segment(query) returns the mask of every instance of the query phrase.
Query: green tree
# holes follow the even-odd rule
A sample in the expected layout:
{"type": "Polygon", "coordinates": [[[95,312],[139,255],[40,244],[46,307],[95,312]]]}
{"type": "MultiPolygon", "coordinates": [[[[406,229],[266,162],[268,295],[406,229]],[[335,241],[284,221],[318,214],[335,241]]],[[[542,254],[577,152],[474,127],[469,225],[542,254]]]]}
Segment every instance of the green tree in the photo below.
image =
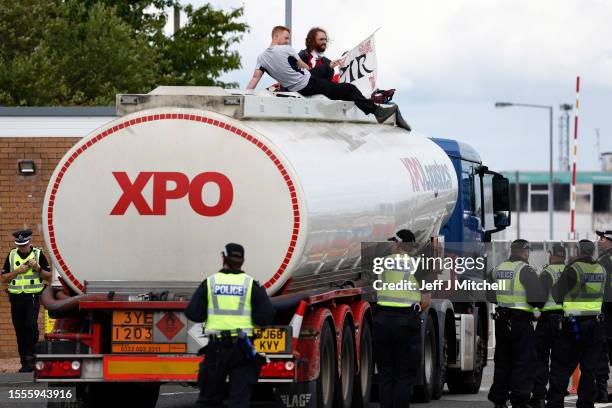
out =
{"type": "Polygon", "coordinates": [[[190,6],[184,7],[188,18],[186,25],[167,41],[163,48],[164,68],[162,75],[164,83],[170,85],[214,85],[230,87],[236,87],[237,83],[223,83],[217,79],[224,73],[241,68],[240,55],[231,47],[242,39],[242,33],[248,30],[247,24],[236,21],[242,15],[243,9],[237,9],[227,12],[215,10],[208,4],[197,9],[190,6]]]}
{"type": "Polygon", "coordinates": [[[217,77],[230,70],[240,68],[240,57],[231,48],[248,28],[246,24],[235,21],[243,15],[241,9],[225,12],[215,10],[208,5],[195,9],[189,6],[186,10],[189,20],[175,36],[167,37],[162,33],[167,17],[163,8],[176,5],[174,0],[131,0],[125,1],[99,0],[2,0],[0,7],[0,105],[113,105],[116,93],[145,93],[158,85],[236,85],[221,83],[217,77]]]}

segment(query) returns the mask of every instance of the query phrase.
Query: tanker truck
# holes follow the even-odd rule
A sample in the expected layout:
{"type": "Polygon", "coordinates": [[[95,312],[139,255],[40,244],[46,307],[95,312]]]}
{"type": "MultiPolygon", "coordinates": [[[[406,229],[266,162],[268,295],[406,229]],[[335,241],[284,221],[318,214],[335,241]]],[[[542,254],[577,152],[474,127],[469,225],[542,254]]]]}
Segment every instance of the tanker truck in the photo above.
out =
{"type": "MultiPolygon", "coordinates": [[[[56,323],[37,349],[34,381],[75,388],[77,401],[49,404],[70,407],[107,405],[116,401],[154,407],[162,384],[172,382],[194,386],[206,341],[202,325],[188,321],[182,312],[199,282],[221,268],[221,250],[227,242],[240,242],[246,249],[244,269],[265,287],[277,311],[273,326],[256,330],[255,348],[267,357],[253,396],[275,398],[282,407],[360,407],[369,404],[376,375],[372,347],[372,301],[362,263],[362,242],[383,242],[401,228],[413,230],[418,241],[484,243],[509,224],[508,180],[484,166],[477,152],[466,144],[448,139],[431,139],[408,129],[399,114],[381,125],[361,113],[353,103],[287,93],[249,93],[212,87],[159,87],[150,93],[117,95],[118,118],[91,132],[66,153],[51,177],[45,197],[42,218],[45,241],[60,284],[46,288],[41,299],[56,323]]],[[[414,397],[423,401],[440,398],[445,383],[452,393],[477,393],[487,360],[488,312],[486,301],[457,302],[437,297],[423,313],[422,371],[414,397]]]]}

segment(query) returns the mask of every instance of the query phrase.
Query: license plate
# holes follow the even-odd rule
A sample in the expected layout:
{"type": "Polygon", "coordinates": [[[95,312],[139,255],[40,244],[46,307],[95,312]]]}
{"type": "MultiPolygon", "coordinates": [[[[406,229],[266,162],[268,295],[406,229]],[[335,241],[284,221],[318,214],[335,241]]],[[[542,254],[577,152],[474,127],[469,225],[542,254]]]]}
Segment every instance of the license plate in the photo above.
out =
{"type": "Polygon", "coordinates": [[[254,329],[254,346],[258,352],[267,353],[282,353],[287,351],[287,332],[285,328],[267,328],[263,329],[254,329]]]}

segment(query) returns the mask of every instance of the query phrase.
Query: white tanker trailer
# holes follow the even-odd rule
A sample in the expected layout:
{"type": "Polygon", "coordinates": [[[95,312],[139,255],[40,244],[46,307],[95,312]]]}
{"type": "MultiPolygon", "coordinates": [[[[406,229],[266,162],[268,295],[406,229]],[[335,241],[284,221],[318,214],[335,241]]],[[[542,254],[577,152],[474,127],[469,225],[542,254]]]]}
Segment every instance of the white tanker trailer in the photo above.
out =
{"type": "MultiPolygon", "coordinates": [[[[44,237],[63,288],[46,289],[42,301],[57,319],[53,333],[48,335],[37,356],[36,380],[52,383],[75,382],[81,403],[92,406],[115,394],[112,390],[127,385],[137,404],[154,406],[161,382],[195,382],[200,358],[196,353],[205,344],[200,325],[187,321],[182,312],[197,284],[220,268],[220,252],[226,242],[240,242],[246,249],[245,269],[266,288],[278,309],[275,326],[264,330],[256,345],[271,361],[262,368],[261,388],[273,388],[280,404],[286,407],[362,406],[369,401],[373,375],[371,309],[361,265],[361,243],[383,241],[400,228],[412,229],[420,243],[440,235],[453,242],[482,242],[509,224],[507,180],[483,166],[471,147],[451,140],[433,140],[395,125],[395,118],[380,126],[360,112],[352,103],[286,95],[232,93],[219,88],[161,87],[146,95],[117,95],[118,118],[84,137],[63,157],[51,178],[43,206],[44,237]]],[[[477,392],[486,358],[488,320],[486,303],[455,303],[438,298],[424,314],[423,375],[415,394],[422,400],[440,397],[445,381],[454,392],[477,392]]]]}

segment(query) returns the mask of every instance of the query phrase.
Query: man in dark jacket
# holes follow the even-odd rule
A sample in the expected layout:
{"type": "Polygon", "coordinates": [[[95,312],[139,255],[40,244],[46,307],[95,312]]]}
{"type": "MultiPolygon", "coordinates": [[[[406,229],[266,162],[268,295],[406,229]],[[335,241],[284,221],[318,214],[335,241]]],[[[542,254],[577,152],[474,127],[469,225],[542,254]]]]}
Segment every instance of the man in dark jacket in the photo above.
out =
{"type": "Polygon", "coordinates": [[[487,295],[494,295],[494,300],[497,304],[495,319],[495,332],[496,346],[494,358],[495,364],[493,382],[488,394],[488,399],[495,404],[495,408],[507,408],[506,402],[510,400],[513,408],[526,408],[532,389],[532,370],[535,357],[535,335],[533,325],[533,312],[535,307],[542,307],[544,303],[540,280],[534,269],[528,264],[530,248],[529,242],[523,239],[517,239],[511,244],[510,257],[495,268],[492,273],[491,280],[499,285],[499,289],[487,295]]]}
{"type": "Polygon", "coordinates": [[[261,366],[245,335],[250,336],[255,326],[261,327],[271,324],[275,311],[265,291],[255,280],[240,269],[244,261],[244,249],[240,244],[228,243],[222,254],[223,268],[202,282],[192,297],[185,311],[185,316],[193,322],[204,322],[204,333],[209,336],[205,359],[200,365],[198,380],[200,391],[195,407],[221,407],[224,395],[226,379],[229,375],[229,384],[228,407],[233,408],[248,408],[253,384],[257,383],[261,366]]]}
{"type": "Polygon", "coordinates": [[[605,269],[592,259],[596,247],[591,241],[581,240],[578,244],[579,253],[576,259],[569,263],[551,290],[552,295],[557,303],[563,303],[564,314],[565,318],[562,331],[551,356],[549,388],[547,394],[547,408],[563,408],[565,394],[570,377],[579,363],[581,372],[576,407],[583,408],[593,407],[598,395],[595,374],[598,362],[602,355],[605,341],[605,334],[601,314],[605,285],[605,269]]]}
{"type": "Polygon", "coordinates": [[[320,78],[332,81],[334,74],[334,68],[339,65],[341,60],[332,61],[324,55],[327,47],[328,39],[326,31],[318,27],[314,27],[309,30],[305,42],[306,48],[299,52],[299,56],[310,68],[311,75],[320,78]]]}

